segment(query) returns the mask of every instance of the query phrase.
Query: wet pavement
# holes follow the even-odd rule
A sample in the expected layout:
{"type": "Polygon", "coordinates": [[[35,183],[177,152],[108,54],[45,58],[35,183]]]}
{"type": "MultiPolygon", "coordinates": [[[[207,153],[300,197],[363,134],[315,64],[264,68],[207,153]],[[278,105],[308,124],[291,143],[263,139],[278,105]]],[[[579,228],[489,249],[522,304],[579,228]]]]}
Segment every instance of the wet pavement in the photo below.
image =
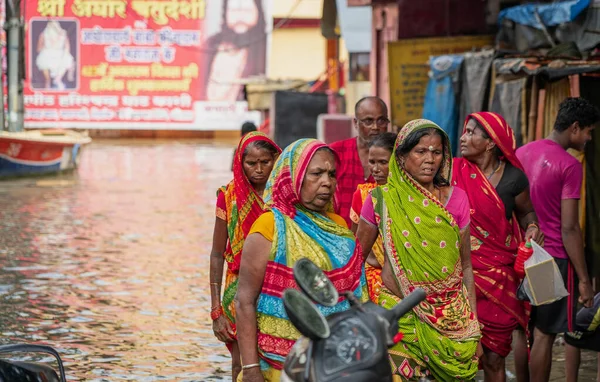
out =
{"type": "MultiPolygon", "coordinates": [[[[230,362],[226,348],[213,337],[209,316],[210,302],[208,283],[209,257],[214,219],[215,190],[231,178],[230,166],[233,145],[208,142],[177,142],[95,141],[83,154],[81,165],[77,173],[42,178],[0,181],[0,343],[43,343],[57,348],[63,357],[70,381],[230,381],[230,362]]],[[[583,353],[581,381],[592,381],[596,371],[595,353],[583,353]]],[[[557,347],[552,380],[564,380],[561,347],[557,347]]]]}
{"type": "Polygon", "coordinates": [[[115,381],[124,380],[147,381],[228,381],[229,362],[227,350],[213,337],[209,315],[210,305],[208,278],[216,188],[229,180],[232,146],[209,143],[157,143],[139,144],[106,142],[93,144],[84,151],[81,166],[76,174],[30,180],[22,179],[0,182],[0,331],[2,344],[22,342],[48,344],[58,349],[65,359],[69,381],[115,381]]]}
{"type": "MultiPolygon", "coordinates": [[[[600,382],[600,379],[597,381],[598,353],[589,351],[581,351],[581,360],[578,379],[580,382],[600,382]]],[[[555,345],[553,351],[553,361],[550,382],[562,382],[566,380],[565,373],[565,351],[564,340],[560,337],[555,341],[555,345]]],[[[507,381],[516,381],[513,353],[508,356],[506,363],[507,367],[507,381]]],[[[483,378],[478,378],[478,381],[483,381],[483,378]]]]}

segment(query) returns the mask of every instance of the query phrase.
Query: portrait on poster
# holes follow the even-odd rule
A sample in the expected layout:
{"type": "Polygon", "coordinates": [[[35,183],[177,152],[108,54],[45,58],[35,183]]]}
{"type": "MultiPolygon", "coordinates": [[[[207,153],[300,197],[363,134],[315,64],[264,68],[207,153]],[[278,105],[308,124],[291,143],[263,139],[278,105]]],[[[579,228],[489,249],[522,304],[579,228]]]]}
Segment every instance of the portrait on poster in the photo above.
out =
{"type": "Polygon", "coordinates": [[[79,51],[79,29],[77,20],[69,19],[51,18],[53,19],[34,19],[30,20],[29,47],[30,52],[29,69],[31,88],[37,90],[58,91],[73,90],[78,88],[79,78],[78,63],[79,51]]]}
{"type": "Polygon", "coordinates": [[[207,20],[213,20],[208,22],[205,28],[205,35],[207,39],[205,43],[203,77],[205,82],[202,87],[203,93],[200,97],[206,101],[229,102],[244,100],[242,81],[251,77],[265,75],[266,64],[267,38],[272,26],[268,12],[268,0],[214,0],[207,3],[207,20]]]}

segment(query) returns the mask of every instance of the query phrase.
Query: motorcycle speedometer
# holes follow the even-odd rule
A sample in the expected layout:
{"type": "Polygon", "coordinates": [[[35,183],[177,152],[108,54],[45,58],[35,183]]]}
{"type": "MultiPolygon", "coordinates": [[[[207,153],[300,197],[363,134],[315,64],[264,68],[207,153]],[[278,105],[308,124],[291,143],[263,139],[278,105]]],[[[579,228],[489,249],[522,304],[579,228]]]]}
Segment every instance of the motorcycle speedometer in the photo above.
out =
{"type": "Polygon", "coordinates": [[[377,340],[373,334],[358,317],[353,317],[341,322],[333,328],[330,336],[326,341],[324,348],[324,357],[323,361],[325,373],[329,375],[336,373],[346,368],[350,365],[357,365],[361,363],[370,361],[377,351],[377,340]]]}

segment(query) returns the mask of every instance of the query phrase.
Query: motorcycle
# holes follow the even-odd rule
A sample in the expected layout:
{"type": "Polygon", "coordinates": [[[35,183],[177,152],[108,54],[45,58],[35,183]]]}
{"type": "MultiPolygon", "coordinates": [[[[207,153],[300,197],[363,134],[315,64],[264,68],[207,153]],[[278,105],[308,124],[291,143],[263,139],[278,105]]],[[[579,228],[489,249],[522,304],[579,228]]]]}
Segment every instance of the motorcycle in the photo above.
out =
{"type": "Polygon", "coordinates": [[[391,310],[385,309],[371,302],[361,304],[351,291],[344,294],[350,305],[350,309],[325,318],[312,301],[328,308],[336,305],[339,300],[339,294],[333,284],[321,270],[309,259],[303,258],[296,263],[293,270],[295,280],[301,290],[288,289],[283,293],[284,308],[291,321],[303,336],[295,343],[285,361],[281,379],[282,382],[355,382],[392,381],[392,372],[389,362],[387,349],[402,339],[402,334],[398,332],[398,320],[425,299],[426,295],[424,290],[420,288],[416,289],[391,310]]]}
{"type": "Polygon", "coordinates": [[[50,354],[56,358],[59,370],[59,376],[54,369],[46,365],[33,362],[27,362],[7,360],[0,360],[0,382],[67,382],[65,372],[62,360],[58,352],[51,347],[42,345],[18,344],[0,346],[0,354],[19,352],[34,352],[50,354]]]}

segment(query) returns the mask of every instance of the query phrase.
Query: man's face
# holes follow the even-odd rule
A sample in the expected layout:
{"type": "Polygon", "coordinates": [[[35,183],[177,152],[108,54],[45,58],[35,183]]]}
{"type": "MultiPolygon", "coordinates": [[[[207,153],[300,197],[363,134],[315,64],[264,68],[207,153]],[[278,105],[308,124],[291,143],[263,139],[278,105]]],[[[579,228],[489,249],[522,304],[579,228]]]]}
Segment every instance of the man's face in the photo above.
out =
{"type": "Polygon", "coordinates": [[[359,139],[366,143],[370,142],[377,136],[387,131],[390,122],[387,115],[387,109],[382,103],[375,100],[368,99],[362,102],[359,107],[355,116],[354,123],[358,131],[359,139]]]}
{"type": "Polygon", "coordinates": [[[591,141],[592,137],[592,132],[596,126],[593,125],[581,128],[577,122],[571,128],[571,135],[570,140],[571,142],[570,147],[580,151],[584,151],[587,143],[591,141]]]}

